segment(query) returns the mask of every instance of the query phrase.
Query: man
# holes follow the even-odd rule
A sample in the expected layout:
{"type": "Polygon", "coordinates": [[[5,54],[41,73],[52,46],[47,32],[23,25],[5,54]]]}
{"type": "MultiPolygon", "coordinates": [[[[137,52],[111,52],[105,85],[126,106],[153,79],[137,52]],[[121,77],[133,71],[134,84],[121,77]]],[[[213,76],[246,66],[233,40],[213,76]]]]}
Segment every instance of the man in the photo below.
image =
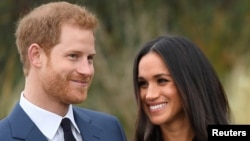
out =
{"type": "Polygon", "coordinates": [[[72,4],[65,2],[52,2],[40,6],[34,9],[22,18],[18,23],[16,33],[16,42],[22,63],[25,77],[25,86],[19,101],[14,108],[10,115],[0,122],[0,141],[18,141],[22,140],[31,141],[71,141],[75,140],[80,141],[125,141],[126,139],[124,131],[120,123],[116,117],[102,113],[72,106],[85,100],[87,96],[87,91],[90,86],[94,73],[93,60],[96,53],[94,41],[94,32],[97,26],[97,18],[85,8],[78,5],[72,4]],[[68,140],[67,138],[74,138],[68,140]]]}

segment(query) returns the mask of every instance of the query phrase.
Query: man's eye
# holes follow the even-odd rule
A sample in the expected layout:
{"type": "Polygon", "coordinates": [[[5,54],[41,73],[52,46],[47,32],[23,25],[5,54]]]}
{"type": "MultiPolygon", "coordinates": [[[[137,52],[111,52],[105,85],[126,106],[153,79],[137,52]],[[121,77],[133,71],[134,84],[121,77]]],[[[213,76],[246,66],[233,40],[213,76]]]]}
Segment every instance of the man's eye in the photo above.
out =
{"type": "Polygon", "coordinates": [[[93,59],[94,61],[94,56],[88,56],[88,60],[92,61],[93,59]]]}
{"type": "Polygon", "coordinates": [[[74,59],[78,58],[77,57],[77,55],[75,54],[71,54],[68,56],[74,59]]]}
{"type": "Polygon", "coordinates": [[[92,56],[88,56],[88,58],[87,58],[89,63],[91,63],[91,65],[94,61],[94,56],[90,55],[92,56]]]}

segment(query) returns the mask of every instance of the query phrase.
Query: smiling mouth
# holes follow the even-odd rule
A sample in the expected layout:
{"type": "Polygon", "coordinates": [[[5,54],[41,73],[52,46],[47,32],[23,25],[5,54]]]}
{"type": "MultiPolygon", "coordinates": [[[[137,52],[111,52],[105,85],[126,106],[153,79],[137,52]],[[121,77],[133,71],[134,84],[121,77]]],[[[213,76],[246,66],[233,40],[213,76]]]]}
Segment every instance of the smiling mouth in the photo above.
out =
{"type": "Polygon", "coordinates": [[[149,109],[153,111],[163,109],[165,106],[166,108],[167,103],[160,103],[162,104],[153,105],[149,105],[149,109]]]}
{"type": "Polygon", "coordinates": [[[74,80],[70,81],[82,87],[87,87],[88,86],[88,82],[87,81],[77,80],[74,80]]]}

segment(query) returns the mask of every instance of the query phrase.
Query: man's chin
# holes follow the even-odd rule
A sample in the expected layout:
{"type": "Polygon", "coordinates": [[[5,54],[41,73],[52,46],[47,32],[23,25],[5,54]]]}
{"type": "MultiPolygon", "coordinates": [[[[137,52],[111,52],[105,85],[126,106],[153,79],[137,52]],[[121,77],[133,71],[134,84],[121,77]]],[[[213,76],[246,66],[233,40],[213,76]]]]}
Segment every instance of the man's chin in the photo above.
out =
{"type": "Polygon", "coordinates": [[[83,102],[87,99],[87,95],[83,97],[77,97],[79,98],[72,99],[70,104],[79,104],[83,102]]]}

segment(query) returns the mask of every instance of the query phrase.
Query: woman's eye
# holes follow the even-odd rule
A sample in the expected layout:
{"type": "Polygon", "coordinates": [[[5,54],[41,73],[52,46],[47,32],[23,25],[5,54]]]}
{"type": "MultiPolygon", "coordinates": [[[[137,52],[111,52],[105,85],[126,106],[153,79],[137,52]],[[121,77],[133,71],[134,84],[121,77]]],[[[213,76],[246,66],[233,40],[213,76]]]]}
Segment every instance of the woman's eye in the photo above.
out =
{"type": "Polygon", "coordinates": [[[146,81],[138,81],[138,86],[141,88],[146,88],[148,84],[147,83],[146,81]]]}
{"type": "Polygon", "coordinates": [[[167,79],[158,79],[158,83],[162,83],[160,84],[165,83],[170,81],[167,79]]]}

